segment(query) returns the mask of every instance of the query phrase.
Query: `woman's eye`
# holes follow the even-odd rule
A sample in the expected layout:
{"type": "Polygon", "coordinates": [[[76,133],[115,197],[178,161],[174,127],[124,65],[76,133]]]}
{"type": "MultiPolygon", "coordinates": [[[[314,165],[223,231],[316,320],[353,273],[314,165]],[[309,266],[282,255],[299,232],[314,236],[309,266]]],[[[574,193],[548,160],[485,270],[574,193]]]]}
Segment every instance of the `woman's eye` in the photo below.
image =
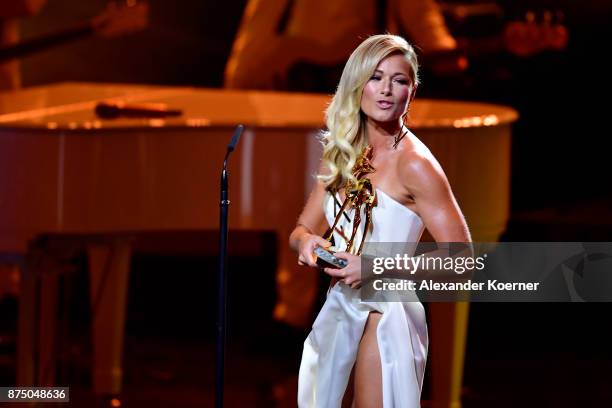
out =
{"type": "Polygon", "coordinates": [[[408,81],[405,79],[396,79],[396,82],[400,84],[404,85],[408,84],[408,81]]]}
{"type": "Polygon", "coordinates": [[[382,77],[378,76],[375,75],[371,77],[370,80],[375,80],[377,81],[381,79],[381,78],[382,77]]]}

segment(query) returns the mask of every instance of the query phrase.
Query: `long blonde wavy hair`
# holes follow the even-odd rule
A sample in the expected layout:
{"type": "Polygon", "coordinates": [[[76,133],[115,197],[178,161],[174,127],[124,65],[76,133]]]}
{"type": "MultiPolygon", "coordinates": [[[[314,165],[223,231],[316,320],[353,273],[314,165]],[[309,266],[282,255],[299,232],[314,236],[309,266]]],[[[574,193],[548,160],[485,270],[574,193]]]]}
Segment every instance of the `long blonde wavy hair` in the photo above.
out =
{"type": "Polygon", "coordinates": [[[323,162],[328,171],[327,174],[320,174],[316,177],[325,184],[327,190],[339,190],[345,182],[356,181],[352,173],[356,160],[368,143],[365,127],[364,115],[361,111],[361,100],[364,87],[373,74],[379,63],[389,55],[398,53],[403,55],[411,68],[410,79],[414,88],[418,85],[418,65],[416,53],[413,48],[404,38],[394,35],[372,35],[364,41],[353,51],[344,68],[337,89],[325,114],[327,129],[322,135],[323,151],[323,162]]]}

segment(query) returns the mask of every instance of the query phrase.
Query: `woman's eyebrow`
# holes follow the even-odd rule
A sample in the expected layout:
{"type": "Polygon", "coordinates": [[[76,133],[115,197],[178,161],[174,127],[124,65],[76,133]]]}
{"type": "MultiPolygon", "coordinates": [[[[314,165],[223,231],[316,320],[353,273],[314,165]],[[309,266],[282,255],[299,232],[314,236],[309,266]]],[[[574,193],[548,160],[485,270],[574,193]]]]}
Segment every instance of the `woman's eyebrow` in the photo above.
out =
{"type": "MultiPolygon", "coordinates": [[[[403,72],[397,72],[391,75],[394,76],[401,75],[405,76],[407,76],[409,75],[403,72]]],[[[380,70],[381,69],[377,69],[373,72],[376,73],[384,74],[384,71],[380,70]]]]}

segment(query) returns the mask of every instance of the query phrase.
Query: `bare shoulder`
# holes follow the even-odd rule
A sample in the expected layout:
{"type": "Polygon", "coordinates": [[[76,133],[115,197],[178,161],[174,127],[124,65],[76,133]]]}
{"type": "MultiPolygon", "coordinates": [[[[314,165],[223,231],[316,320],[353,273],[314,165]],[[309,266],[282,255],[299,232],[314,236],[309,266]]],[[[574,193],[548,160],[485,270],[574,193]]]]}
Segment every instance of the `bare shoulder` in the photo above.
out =
{"type": "Polygon", "coordinates": [[[471,238],[468,226],[451,189],[450,185],[444,172],[438,161],[426,146],[415,137],[411,137],[410,144],[406,144],[408,148],[401,159],[400,172],[405,187],[413,197],[416,212],[421,218],[434,239],[438,242],[470,242],[471,238]]]}
{"type": "Polygon", "coordinates": [[[448,181],[441,165],[426,145],[417,138],[414,134],[410,133],[410,146],[402,151],[402,156],[399,162],[399,173],[403,182],[406,187],[413,195],[417,196],[425,190],[429,190],[441,188],[445,190],[448,186],[448,181]]]}

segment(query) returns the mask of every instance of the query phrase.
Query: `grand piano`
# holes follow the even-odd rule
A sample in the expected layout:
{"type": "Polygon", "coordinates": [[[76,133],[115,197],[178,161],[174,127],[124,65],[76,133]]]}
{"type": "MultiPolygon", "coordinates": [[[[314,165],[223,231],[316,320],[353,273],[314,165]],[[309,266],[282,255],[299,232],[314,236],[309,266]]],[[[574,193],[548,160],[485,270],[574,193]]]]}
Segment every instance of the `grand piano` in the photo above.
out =
{"type": "MultiPolygon", "coordinates": [[[[218,230],[218,180],[225,148],[235,126],[241,122],[247,129],[230,163],[230,229],[237,230],[271,231],[277,234],[279,244],[276,275],[278,300],[274,313],[276,318],[297,326],[307,325],[317,288],[318,271],[298,266],[286,241],[314,181],[321,150],[316,137],[323,124],[323,113],[330,98],[326,95],[239,91],[121,84],[60,83],[0,94],[0,252],[27,254],[30,240],[46,233],[96,237],[124,232],[218,230]],[[176,118],[128,118],[105,120],[95,117],[94,108],[101,100],[134,103],[163,103],[184,113],[176,118]]],[[[495,241],[505,229],[509,213],[510,145],[511,125],[518,115],[510,108],[486,104],[436,100],[417,100],[411,106],[409,125],[440,160],[476,241],[495,241]]],[[[92,293],[97,293],[105,266],[112,270],[105,278],[113,289],[99,299],[101,311],[93,322],[94,354],[94,391],[101,393],[118,393],[122,378],[121,360],[130,251],[129,240],[116,240],[111,243],[93,240],[87,241],[92,293]]],[[[24,273],[19,327],[18,378],[19,385],[45,385],[53,383],[52,366],[57,284],[44,270],[39,275],[24,273]]],[[[468,311],[466,303],[429,303],[430,318],[433,406],[459,407],[468,311]]]]}

